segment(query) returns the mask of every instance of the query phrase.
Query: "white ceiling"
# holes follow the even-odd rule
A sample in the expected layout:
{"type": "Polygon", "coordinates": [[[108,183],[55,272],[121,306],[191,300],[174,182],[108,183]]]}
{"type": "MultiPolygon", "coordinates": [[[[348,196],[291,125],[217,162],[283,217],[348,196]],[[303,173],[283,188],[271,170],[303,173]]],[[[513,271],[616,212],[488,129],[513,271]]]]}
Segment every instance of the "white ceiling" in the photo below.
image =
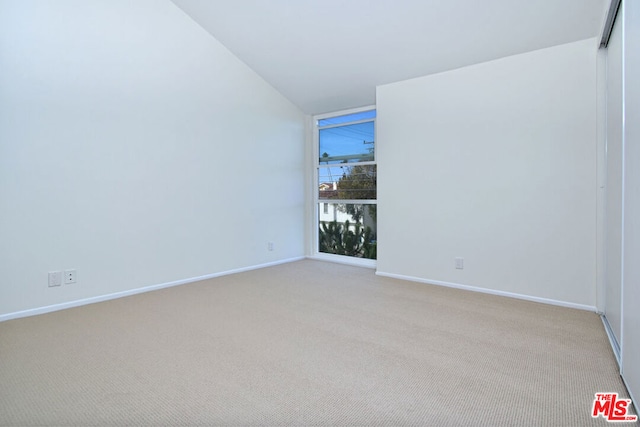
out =
{"type": "Polygon", "coordinates": [[[180,8],[287,98],[309,115],[375,104],[375,86],[440,72],[511,55],[598,36],[604,17],[606,0],[187,0],[171,0],[180,8]]]}

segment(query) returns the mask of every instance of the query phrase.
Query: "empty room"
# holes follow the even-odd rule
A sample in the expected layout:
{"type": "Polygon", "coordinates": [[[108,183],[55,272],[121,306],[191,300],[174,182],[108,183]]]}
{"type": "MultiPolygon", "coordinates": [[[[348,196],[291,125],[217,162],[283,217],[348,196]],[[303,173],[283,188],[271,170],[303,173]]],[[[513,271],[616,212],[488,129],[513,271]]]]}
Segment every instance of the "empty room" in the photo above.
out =
{"type": "Polygon", "coordinates": [[[640,4],[634,0],[383,0],[377,1],[205,0],[0,0],[0,426],[177,425],[577,426],[637,423],[640,388],[640,155],[640,4]]]}

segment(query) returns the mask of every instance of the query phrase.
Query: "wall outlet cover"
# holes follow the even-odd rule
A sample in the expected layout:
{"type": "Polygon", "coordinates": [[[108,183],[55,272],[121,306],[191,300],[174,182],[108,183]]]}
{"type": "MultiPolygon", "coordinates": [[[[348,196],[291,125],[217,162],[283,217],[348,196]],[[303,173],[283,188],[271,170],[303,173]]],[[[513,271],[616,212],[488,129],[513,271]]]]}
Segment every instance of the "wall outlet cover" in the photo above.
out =
{"type": "Polygon", "coordinates": [[[64,270],[64,278],[65,284],[72,284],[77,282],[77,270],[74,269],[64,270]]]}
{"type": "Polygon", "coordinates": [[[63,273],[62,271],[54,271],[48,273],[48,286],[51,287],[61,286],[62,283],[63,273]]]}

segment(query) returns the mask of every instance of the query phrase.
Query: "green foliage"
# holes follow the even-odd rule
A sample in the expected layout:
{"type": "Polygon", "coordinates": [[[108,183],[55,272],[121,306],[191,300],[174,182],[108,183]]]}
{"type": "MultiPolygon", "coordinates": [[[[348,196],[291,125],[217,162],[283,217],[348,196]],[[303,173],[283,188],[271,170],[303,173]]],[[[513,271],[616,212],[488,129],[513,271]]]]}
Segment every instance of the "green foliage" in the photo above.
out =
{"type": "MultiPolygon", "coordinates": [[[[362,256],[363,258],[372,259],[377,259],[377,242],[372,240],[371,241],[370,235],[368,239],[365,237],[363,244],[362,256]]],[[[370,227],[366,228],[370,230],[370,227]]]]}
{"type": "Polygon", "coordinates": [[[368,226],[363,228],[359,222],[355,222],[354,229],[352,231],[348,220],[343,224],[336,221],[328,222],[322,222],[319,229],[319,250],[320,252],[357,257],[361,257],[375,259],[377,254],[376,246],[376,242],[372,240],[373,236],[372,229],[368,226]]]}
{"type": "MultiPolygon", "coordinates": [[[[345,167],[345,171],[337,184],[337,193],[336,198],[346,200],[375,200],[377,196],[377,171],[375,165],[354,165],[356,166],[345,167]]],[[[370,205],[342,204],[338,206],[342,212],[346,212],[357,222],[362,221],[364,214],[364,208],[368,209],[368,213],[375,222],[376,218],[376,205],[370,205]]]]}
{"type": "Polygon", "coordinates": [[[345,171],[337,184],[338,194],[339,199],[351,200],[355,199],[360,200],[375,200],[377,196],[376,192],[377,178],[376,165],[354,165],[356,166],[345,167],[345,171]]]}

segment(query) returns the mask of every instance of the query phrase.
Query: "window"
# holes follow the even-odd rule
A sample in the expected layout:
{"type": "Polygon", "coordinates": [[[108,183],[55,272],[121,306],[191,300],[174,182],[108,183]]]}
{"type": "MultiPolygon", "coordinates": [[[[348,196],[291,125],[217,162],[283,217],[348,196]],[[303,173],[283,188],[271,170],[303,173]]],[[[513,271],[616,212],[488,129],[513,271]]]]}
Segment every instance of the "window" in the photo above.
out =
{"type": "Polygon", "coordinates": [[[318,252],[359,258],[376,259],[377,247],[377,210],[376,193],[377,169],[375,154],[375,108],[348,114],[324,116],[316,121],[318,148],[316,160],[317,178],[316,208],[318,221],[317,238],[318,252]]]}

